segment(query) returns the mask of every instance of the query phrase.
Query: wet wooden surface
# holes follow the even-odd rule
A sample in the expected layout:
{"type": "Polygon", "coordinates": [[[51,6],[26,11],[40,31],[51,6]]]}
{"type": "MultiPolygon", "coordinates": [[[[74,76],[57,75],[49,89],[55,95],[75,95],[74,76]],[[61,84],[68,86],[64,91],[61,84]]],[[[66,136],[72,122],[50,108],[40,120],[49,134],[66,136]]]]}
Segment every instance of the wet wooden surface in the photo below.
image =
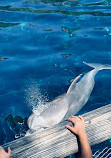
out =
{"type": "MultiPolygon", "coordinates": [[[[36,132],[33,134],[32,134],[29,136],[24,137],[3,145],[3,146],[6,150],[8,146],[10,146],[12,150],[12,154],[11,158],[49,158],[64,157],[69,155],[78,151],[78,146],[76,136],[69,131],[65,128],[65,125],[69,123],[68,121],[65,121],[55,126],[40,132],[36,132]]],[[[91,145],[97,144],[111,138],[111,104],[110,104],[108,105],[107,105],[82,115],[84,117],[86,125],[86,130],[90,144],[91,145]]]]}

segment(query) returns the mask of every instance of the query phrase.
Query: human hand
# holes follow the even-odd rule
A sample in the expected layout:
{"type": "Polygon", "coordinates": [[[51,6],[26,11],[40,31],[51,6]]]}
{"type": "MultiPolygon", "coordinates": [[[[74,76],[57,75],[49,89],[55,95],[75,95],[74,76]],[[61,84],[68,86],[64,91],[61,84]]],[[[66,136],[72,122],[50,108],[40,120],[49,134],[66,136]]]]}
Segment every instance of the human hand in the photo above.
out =
{"type": "Polygon", "coordinates": [[[85,134],[86,133],[85,128],[85,124],[84,120],[82,116],[76,117],[78,116],[74,116],[70,118],[69,117],[69,121],[71,121],[74,125],[74,127],[72,127],[68,125],[65,127],[67,128],[72,132],[77,135],[79,136],[85,134]]]}
{"type": "Polygon", "coordinates": [[[6,151],[0,146],[0,158],[10,158],[11,154],[11,150],[9,146],[8,148],[8,152],[4,152],[6,151]]]}

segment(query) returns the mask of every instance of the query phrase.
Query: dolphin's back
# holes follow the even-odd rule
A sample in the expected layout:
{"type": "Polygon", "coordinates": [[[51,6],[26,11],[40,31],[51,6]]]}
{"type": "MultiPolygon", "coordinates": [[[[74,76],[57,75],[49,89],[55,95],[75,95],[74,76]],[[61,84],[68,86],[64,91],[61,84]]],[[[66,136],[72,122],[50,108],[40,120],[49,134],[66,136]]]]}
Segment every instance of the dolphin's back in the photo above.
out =
{"type": "Polygon", "coordinates": [[[94,78],[95,74],[99,71],[96,69],[94,69],[92,70],[83,76],[81,80],[77,83],[76,84],[73,90],[71,91],[69,91],[71,92],[67,94],[67,98],[69,106],[69,108],[66,115],[65,116],[63,120],[67,119],[73,115],[74,115],[81,110],[82,107],[86,104],[91,93],[94,86],[95,80],[94,82],[94,78]]]}
{"type": "Polygon", "coordinates": [[[84,64],[85,64],[93,68],[94,68],[94,69],[84,75],[82,79],[77,83],[74,86],[72,85],[71,84],[72,87],[69,87],[72,91],[69,91],[71,92],[67,94],[67,99],[69,104],[69,108],[63,120],[67,119],[67,118],[72,116],[73,115],[74,115],[81,110],[82,107],[86,104],[91,93],[93,89],[95,83],[94,79],[95,75],[99,72],[98,71],[105,69],[111,69],[111,65],[105,65],[93,63],[88,63],[84,62],[84,64]],[[74,87],[75,88],[71,88],[73,87],[74,87]]]}

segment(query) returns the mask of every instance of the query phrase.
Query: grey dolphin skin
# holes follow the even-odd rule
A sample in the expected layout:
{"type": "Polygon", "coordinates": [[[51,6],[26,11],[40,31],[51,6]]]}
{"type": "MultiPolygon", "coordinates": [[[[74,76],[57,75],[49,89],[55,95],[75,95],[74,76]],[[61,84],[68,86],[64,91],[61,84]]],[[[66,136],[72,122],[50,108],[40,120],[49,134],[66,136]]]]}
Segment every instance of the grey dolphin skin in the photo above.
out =
{"type": "Polygon", "coordinates": [[[95,75],[99,72],[98,71],[105,69],[111,69],[111,65],[89,64],[91,63],[82,62],[85,64],[93,68],[95,68],[94,69],[87,73],[81,78],[81,74],[74,79],[67,92],[67,93],[59,97],[53,101],[48,103],[47,108],[44,109],[40,114],[41,115],[36,115],[36,113],[34,113],[29,117],[28,121],[28,125],[30,129],[34,129],[50,127],[54,125],[59,123],[59,122],[67,119],[81,110],[81,109],[86,103],[93,89],[95,81],[94,80],[95,75]]]}

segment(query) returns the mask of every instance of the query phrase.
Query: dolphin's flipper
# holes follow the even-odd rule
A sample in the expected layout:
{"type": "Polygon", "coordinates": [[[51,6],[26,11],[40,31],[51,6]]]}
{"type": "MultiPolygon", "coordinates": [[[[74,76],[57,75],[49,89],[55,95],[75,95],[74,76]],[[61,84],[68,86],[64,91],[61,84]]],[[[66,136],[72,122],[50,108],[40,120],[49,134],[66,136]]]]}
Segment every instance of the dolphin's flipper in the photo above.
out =
{"type": "Polygon", "coordinates": [[[68,89],[67,94],[72,91],[73,88],[74,90],[75,85],[82,75],[83,74],[81,74],[77,76],[72,83],[68,89]]]}
{"type": "Polygon", "coordinates": [[[106,65],[99,64],[93,63],[88,63],[83,61],[83,63],[93,68],[100,70],[107,69],[111,69],[111,65],[106,64],[106,65]]]}

